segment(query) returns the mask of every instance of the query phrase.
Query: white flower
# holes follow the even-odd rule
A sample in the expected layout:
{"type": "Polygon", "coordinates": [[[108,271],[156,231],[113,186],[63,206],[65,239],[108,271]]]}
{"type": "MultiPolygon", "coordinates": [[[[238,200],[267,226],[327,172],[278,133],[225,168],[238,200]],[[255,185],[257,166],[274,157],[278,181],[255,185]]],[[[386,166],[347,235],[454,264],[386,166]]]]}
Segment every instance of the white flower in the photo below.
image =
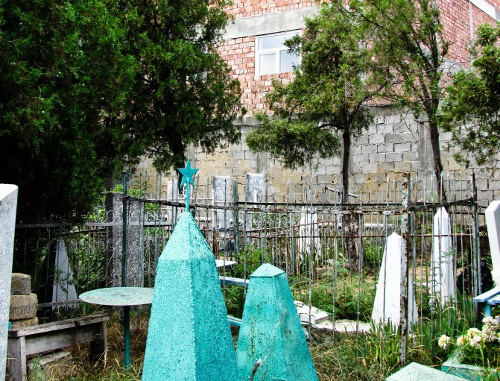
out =
{"type": "Polygon", "coordinates": [[[477,336],[482,335],[482,331],[476,328],[469,328],[467,332],[467,337],[470,338],[474,338],[472,337],[477,336]]]}
{"type": "Polygon", "coordinates": [[[482,323],[483,321],[484,326],[483,327],[483,331],[485,328],[496,331],[498,329],[499,325],[498,321],[494,318],[490,316],[483,318],[482,323]]]}
{"type": "Polygon", "coordinates": [[[461,346],[465,345],[466,341],[466,336],[463,335],[459,337],[458,336],[456,344],[459,346],[461,346]]]}
{"type": "Polygon", "coordinates": [[[470,344],[471,346],[476,348],[479,347],[481,340],[482,339],[480,335],[474,335],[470,340],[470,344]]]}
{"type": "Polygon", "coordinates": [[[442,349],[446,349],[449,344],[450,344],[451,340],[451,338],[445,335],[443,335],[439,338],[438,342],[438,346],[442,348],[442,349]]]}

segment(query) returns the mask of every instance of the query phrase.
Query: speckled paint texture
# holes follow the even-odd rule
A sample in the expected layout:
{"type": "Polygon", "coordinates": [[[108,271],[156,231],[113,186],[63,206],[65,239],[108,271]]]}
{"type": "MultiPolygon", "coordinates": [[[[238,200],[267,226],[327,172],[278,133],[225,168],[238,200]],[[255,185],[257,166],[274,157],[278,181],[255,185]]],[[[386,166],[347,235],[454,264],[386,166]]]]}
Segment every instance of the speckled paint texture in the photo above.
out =
{"type": "Polygon", "coordinates": [[[314,381],[318,379],[301,324],[293,302],[292,296],[285,273],[281,270],[269,264],[262,264],[250,277],[238,342],[237,359],[241,381],[249,381],[255,363],[261,358],[262,363],[255,374],[254,381],[274,380],[299,381],[314,381]]]}
{"type": "Polygon", "coordinates": [[[14,185],[6,184],[0,184],[0,373],[0,380],[5,380],[5,375],[7,352],[7,338],[10,302],[11,279],[12,273],[13,249],[17,203],[18,187],[14,185]]]}
{"type": "Polygon", "coordinates": [[[236,358],[214,256],[190,213],[183,213],[180,218],[158,261],[157,271],[145,356],[142,380],[152,381],[169,380],[195,380],[200,381],[237,380],[236,358]]]}

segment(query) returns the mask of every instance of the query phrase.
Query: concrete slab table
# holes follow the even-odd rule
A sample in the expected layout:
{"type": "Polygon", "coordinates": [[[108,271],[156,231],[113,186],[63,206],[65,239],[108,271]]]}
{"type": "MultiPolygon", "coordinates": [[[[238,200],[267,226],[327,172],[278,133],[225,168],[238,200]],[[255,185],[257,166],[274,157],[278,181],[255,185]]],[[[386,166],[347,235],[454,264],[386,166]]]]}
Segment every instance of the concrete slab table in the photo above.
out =
{"type": "Polygon", "coordinates": [[[128,371],[130,367],[130,307],[151,304],[153,296],[153,288],[131,287],[112,287],[99,289],[86,292],[80,295],[79,299],[87,303],[98,305],[118,307],[123,307],[124,345],[125,367],[128,371]]]}

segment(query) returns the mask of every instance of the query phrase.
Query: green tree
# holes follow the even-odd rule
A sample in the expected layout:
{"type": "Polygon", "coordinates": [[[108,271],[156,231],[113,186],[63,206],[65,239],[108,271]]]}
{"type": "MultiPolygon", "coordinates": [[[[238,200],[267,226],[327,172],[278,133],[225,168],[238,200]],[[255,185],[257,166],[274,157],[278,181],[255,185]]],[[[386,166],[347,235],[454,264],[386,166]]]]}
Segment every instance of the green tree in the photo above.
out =
{"type": "Polygon", "coordinates": [[[0,181],[20,185],[18,219],[25,221],[35,221],[44,218],[76,218],[90,210],[103,187],[103,179],[136,163],[144,156],[154,157],[157,168],[164,169],[182,162],[186,148],[192,142],[210,151],[225,140],[235,142],[240,136],[232,122],[241,109],[239,83],[229,77],[229,69],[214,49],[227,22],[227,15],[212,1],[159,1],[153,2],[97,0],[0,0],[0,84],[1,90],[0,151],[4,160],[0,169],[0,181]]]}
{"type": "Polygon", "coordinates": [[[460,71],[453,76],[453,82],[447,89],[447,95],[442,108],[442,121],[444,129],[452,132],[452,141],[462,150],[455,155],[457,160],[469,164],[470,157],[474,157],[479,165],[483,164],[497,155],[500,138],[500,49],[498,45],[500,34],[500,24],[498,23],[494,26],[486,24],[479,27],[477,31],[477,37],[471,49],[471,54],[477,58],[473,61],[472,70],[460,71]]]}
{"type": "Polygon", "coordinates": [[[118,114],[132,79],[129,59],[119,52],[121,37],[117,23],[99,0],[49,1],[0,0],[0,7],[0,131],[0,150],[3,159],[0,168],[0,181],[19,185],[18,218],[23,221],[34,221],[44,217],[68,218],[74,210],[83,213],[89,210],[101,190],[102,178],[112,172],[106,157],[113,157],[112,134],[102,122],[103,118],[118,114]]]}
{"type": "Polygon", "coordinates": [[[343,1],[335,0],[327,5],[323,5],[320,14],[314,18],[306,19],[306,30],[304,36],[297,36],[287,42],[287,46],[295,53],[301,55],[302,59],[300,67],[295,69],[293,81],[286,85],[278,80],[273,80],[273,91],[267,94],[266,101],[274,116],[263,114],[257,115],[261,124],[247,135],[246,140],[252,150],[268,151],[273,157],[282,159],[285,166],[293,168],[311,163],[315,157],[324,158],[336,156],[342,152],[342,178],[344,199],[347,195],[349,187],[349,161],[351,142],[365,130],[373,120],[373,116],[365,104],[381,88],[374,85],[374,69],[370,44],[363,43],[364,35],[359,23],[343,6],[343,1]]]}
{"type": "Polygon", "coordinates": [[[216,44],[220,42],[229,16],[223,11],[226,1],[200,0],[166,0],[154,1],[132,0],[109,0],[108,4],[125,29],[127,43],[124,47],[123,53],[134,57],[140,64],[129,99],[124,109],[123,117],[110,121],[112,125],[120,126],[125,137],[120,150],[133,164],[142,154],[152,158],[156,167],[163,170],[184,163],[186,147],[191,144],[198,145],[209,152],[224,142],[236,143],[240,138],[240,131],[233,124],[235,118],[242,110],[240,100],[241,93],[239,82],[230,78],[230,69],[217,52],[216,44]]]}
{"type": "MultiPolygon", "coordinates": [[[[443,168],[442,164],[439,134],[439,112],[441,100],[443,96],[443,76],[445,68],[444,61],[449,49],[449,44],[443,36],[443,28],[440,18],[440,13],[436,0],[418,0],[414,1],[400,0],[354,0],[349,3],[352,15],[363,22],[373,45],[374,58],[387,75],[387,79],[392,85],[384,87],[383,95],[392,103],[403,108],[409,108],[416,117],[425,116],[433,155],[433,169],[439,185],[443,168]]],[[[444,201],[446,196],[443,191],[444,201]]]]}

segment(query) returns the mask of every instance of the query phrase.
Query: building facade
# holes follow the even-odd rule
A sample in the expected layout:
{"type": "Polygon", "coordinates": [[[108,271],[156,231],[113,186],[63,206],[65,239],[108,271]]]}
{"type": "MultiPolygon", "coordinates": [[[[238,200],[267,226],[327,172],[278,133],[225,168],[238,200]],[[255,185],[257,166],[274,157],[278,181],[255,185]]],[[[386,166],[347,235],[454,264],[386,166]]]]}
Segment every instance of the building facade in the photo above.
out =
{"type": "MultiPolygon", "coordinates": [[[[246,173],[260,173],[264,175],[271,193],[286,193],[287,182],[300,183],[305,174],[315,174],[323,182],[335,184],[340,177],[340,159],[322,160],[310,168],[300,168],[294,171],[283,168],[277,160],[270,159],[266,153],[251,153],[245,142],[245,133],[256,125],[255,112],[265,109],[264,99],[271,86],[272,78],[279,78],[286,82],[291,80],[292,65],[300,62],[300,57],[290,55],[282,42],[295,34],[301,33],[305,25],[304,17],[313,17],[319,10],[318,2],[310,0],[235,0],[233,4],[227,7],[227,12],[235,18],[227,27],[224,42],[220,47],[221,56],[232,67],[232,75],[240,80],[242,91],[242,102],[248,113],[241,123],[243,137],[241,143],[219,150],[215,155],[207,155],[193,148],[189,154],[197,168],[206,176],[218,175],[234,177],[244,186],[246,173]]],[[[351,176],[376,177],[388,174],[432,170],[432,153],[424,120],[416,120],[412,114],[387,107],[374,107],[375,121],[366,133],[352,143],[350,169],[351,176]]],[[[477,26],[483,23],[493,23],[500,19],[500,0],[437,0],[444,28],[444,37],[452,44],[446,61],[451,71],[455,67],[470,66],[471,58],[467,50],[467,44],[473,39],[477,26]]],[[[500,196],[500,170],[494,165],[490,168],[476,168],[479,185],[479,198],[486,201],[500,196]]],[[[448,150],[450,135],[442,132],[441,137],[443,166],[446,171],[456,171],[464,169],[453,160],[453,152],[448,150]]]]}

